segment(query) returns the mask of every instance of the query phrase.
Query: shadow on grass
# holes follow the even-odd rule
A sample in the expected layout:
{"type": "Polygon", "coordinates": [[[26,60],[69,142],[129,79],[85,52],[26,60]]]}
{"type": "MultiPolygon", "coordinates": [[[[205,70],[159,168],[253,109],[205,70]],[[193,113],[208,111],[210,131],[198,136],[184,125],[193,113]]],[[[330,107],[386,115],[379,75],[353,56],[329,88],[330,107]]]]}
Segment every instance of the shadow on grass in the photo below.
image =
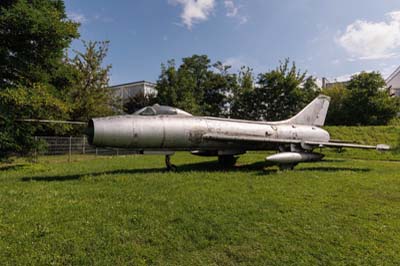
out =
{"type": "Polygon", "coordinates": [[[22,164],[18,165],[12,165],[4,166],[0,166],[0,171],[4,171],[17,170],[24,167],[24,165],[20,165],[22,164]]]}
{"type": "Polygon", "coordinates": [[[371,170],[367,168],[360,168],[342,167],[324,167],[320,166],[322,167],[307,167],[295,170],[298,171],[317,171],[336,172],[345,171],[358,172],[368,172],[371,170]]]}
{"type": "MultiPolygon", "coordinates": [[[[277,173],[278,169],[266,169],[267,166],[271,166],[264,162],[259,162],[231,167],[222,167],[216,160],[211,162],[206,162],[178,165],[177,168],[176,173],[198,172],[257,172],[258,175],[268,175],[277,173]]],[[[158,173],[169,172],[164,168],[145,168],[143,169],[122,169],[99,172],[68,175],[44,176],[23,177],[21,180],[25,182],[32,181],[42,181],[46,182],[59,181],[57,182],[65,181],[78,180],[85,176],[92,176],[92,177],[104,175],[132,174],[130,175],[158,173]]],[[[310,167],[306,168],[296,169],[293,171],[323,171],[332,172],[343,171],[364,172],[369,171],[369,169],[334,167],[310,167]]]]}

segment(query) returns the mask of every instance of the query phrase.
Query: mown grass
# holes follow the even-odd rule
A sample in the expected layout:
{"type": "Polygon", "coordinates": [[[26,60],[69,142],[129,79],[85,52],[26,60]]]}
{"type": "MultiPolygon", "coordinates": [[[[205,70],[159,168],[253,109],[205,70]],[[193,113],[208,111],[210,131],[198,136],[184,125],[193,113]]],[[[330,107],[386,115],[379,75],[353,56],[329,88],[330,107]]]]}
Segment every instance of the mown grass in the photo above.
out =
{"type": "Polygon", "coordinates": [[[345,265],[397,265],[400,260],[400,162],[328,158],[325,162],[299,165],[293,172],[279,172],[276,167],[265,168],[263,162],[265,155],[261,153],[252,153],[241,157],[236,168],[222,170],[213,158],[203,158],[179,153],[173,156],[173,161],[178,167],[178,171],[173,173],[164,171],[163,156],[129,156],[125,157],[80,159],[71,163],[40,160],[38,164],[20,163],[0,166],[0,265],[47,265],[51,264],[98,265],[345,265]]]}
{"type": "Polygon", "coordinates": [[[400,160],[400,126],[365,126],[361,127],[332,126],[323,128],[330,133],[332,139],[335,139],[362,144],[370,145],[383,144],[387,144],[391,146],[392,150],[388,152],[378,152],[371,150],[345,149],[338,154],[337,149],[329,149],[323,150],[323,153],[330,157],[367,159],[380,160],[400,160]]]}

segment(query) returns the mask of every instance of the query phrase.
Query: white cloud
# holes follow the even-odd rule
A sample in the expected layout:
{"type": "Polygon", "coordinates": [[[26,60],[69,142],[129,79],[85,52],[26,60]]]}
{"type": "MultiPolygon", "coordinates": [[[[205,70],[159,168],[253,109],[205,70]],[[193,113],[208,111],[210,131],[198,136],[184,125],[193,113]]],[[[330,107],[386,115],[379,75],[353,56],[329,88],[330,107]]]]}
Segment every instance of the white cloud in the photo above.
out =
{"type": "Polygon", "coordinates": [[[245,61],[242,57],[229,57],[231,58],[227,58],[223,63],[223,65],[227,65],[232,67],[232,69],[236,71],[240,69],[243,66],[247,65],[245,61]]]}
{"type": "Polygon", "coordinates": [[[72,20],[73,21],[83,24],[87,22],[88,22],[88,20],[85,16],[85,15],[81,13],[75,12],[71,11],[73,12],[68,12],[68,18],[72,20]]]}
{"type": "Polygon", "coordinates": [[[226,10],[226,16],[231,17],[235,17],[238,13],[239,9],[232,0],[225,0],[224,3],[226,10]]]}
{"type": "Polygon", "coordinates": [[[336,41],[354,58],[363,59],[385,59],[397,56],[400,46],[400,11],[396,11],[387,14],[388,20],[380,22],[371,22],[362,20],[358,20],[348,26],[345,33],[338,37],[336,41]]]}
{"type": "Polygon", "coordinates": [[[239,24],[243,24],[247,23],[248,19],[247,17],[240,14],[239,15],[239,10],[241,7],[242,6],[237,6],[233,0],[224,0],[224,4],[226,11],[226,15],[227,17],[236,18],[239,20],[239,24]]]}
{"type": "Polygon", "coordinates": [[[169,3],[174,4],[178,4],[182,6],[183,10],[180,16],[183,24],[189,29],[192,29],[193,24],[201,22],[206,21],[214,9],[215,7],[215,0],[169,0],[169,3]]]}

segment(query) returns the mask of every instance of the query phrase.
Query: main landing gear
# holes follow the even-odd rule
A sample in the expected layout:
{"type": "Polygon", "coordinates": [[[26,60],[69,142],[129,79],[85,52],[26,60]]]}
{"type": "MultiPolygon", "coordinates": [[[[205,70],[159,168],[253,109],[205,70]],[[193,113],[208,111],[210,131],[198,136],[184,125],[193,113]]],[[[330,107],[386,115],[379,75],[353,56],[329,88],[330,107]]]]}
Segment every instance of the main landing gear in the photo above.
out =
{"type": "Polygon", "coordinates": [[[237,160],[237,158],[235,156],[231,155],[220,155],[219,157],[218,155],[218,160],[219,164],[225,167],[231,167],[235,165],[237,160]]]}
{"type": "Polygon", "coordinates": [[[279,164],[279,168],[282,172],[283,171],[293,170],[294,168],[298,163],[292,163],[288,164],[279,164]]]}
{"type": "Polygon", "coordinates": [[[168,171],[176,171],[177,169],[177,167],[171,163],[171,155],[166,155],[165,157],[165,161],[166,167],[168,171]]]}

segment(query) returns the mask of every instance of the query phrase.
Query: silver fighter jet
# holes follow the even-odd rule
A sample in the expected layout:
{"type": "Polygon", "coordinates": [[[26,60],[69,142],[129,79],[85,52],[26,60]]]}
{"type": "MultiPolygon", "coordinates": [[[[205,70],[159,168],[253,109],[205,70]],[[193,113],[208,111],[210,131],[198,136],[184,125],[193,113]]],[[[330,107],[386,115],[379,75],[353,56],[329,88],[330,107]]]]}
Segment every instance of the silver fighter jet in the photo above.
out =
{"type": "Polygon", "coordinates": [[[330,98],[321,94],[295,116],[287,120],[275,122],[252,121],[200,116],[194,116],[182,110],[166,106],[155,105],[144,108],[131,115],[96,118],[89,121],[88,134],[89,143],[96,146],[125,148],[137,150],[140,154],[166,154],[166,164],[168,169],[176,168],[170,163],[170,156],[176,151],[190,151],[193,155],[206,156],[217,156],[220,163],[226,166],[235,164],[238,155],[254,150],[273,150],[279,153],[266,157],[266,161],[279,165],[280,169],[293,169],[299,162],[311,162],[321,160],[324,155],[313,151],[317,148],[331,147],[336,148],[356,148],[365,149],[388,150],[389,146],[383,144],[375,146],[363,145],[331,141],[329,133],[320,127],[324,125],[325,119],[329,106],[330,98]]]}

